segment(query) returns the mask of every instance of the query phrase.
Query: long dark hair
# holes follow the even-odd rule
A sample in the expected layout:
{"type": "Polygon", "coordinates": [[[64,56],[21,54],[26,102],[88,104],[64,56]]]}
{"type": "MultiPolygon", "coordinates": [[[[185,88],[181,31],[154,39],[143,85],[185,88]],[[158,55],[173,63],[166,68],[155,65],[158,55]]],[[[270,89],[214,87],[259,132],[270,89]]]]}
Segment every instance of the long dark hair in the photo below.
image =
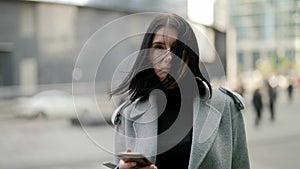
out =
{"type": "MultiPolygon", "coordinates": [[[[138,98],[147,98],[152,90],[157,89],[162,89],[167,88],[171,85],[176,81],[176,77],[172,77],[169,75],[161,82],[158,77],[155,73],[152,67],[152,64],[149,58],[150,56],[150,51],[154,36],[157,31],[163,27],[169,27],[173,28],[177,30],[178,36],[174,46],[171,50],[172,54],[178,56],[181,60],[187,64],[194,77],[197,82],[197,86],[199,91],[199,95],[202,96],[207,94],[207,92],[212,93],[210,84],[203,76],[200,71],[199,66],[199,51],[197,41],[194,33],[190,25],[184,19],[177,15],[173,14],[159,14],[151,23],[147,31],[144,36],[139,53],[135,62],[132,69],[120,85],[115,89],[111,91],[111,95],[123,94],[129,91],[131,102],[138,98]],[[206,90],[208,86],[209,91],[206,90]]],[[[171,68],[176,69],[176,66],[172,64],[171,68]]]]}

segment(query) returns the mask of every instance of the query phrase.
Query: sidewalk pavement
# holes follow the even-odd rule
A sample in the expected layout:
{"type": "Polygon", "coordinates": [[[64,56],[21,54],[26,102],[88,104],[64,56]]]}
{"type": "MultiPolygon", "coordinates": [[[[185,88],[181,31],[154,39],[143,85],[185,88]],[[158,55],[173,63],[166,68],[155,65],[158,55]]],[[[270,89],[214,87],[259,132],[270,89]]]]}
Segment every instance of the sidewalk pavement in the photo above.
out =
{"type": "Polygon", "coordinates": [[[283,166],[289,168],[288,166],[294,168],[300,164],[299,152],[300,130],[300,93],[295,93],[297,94],[291,102],[289,102],[286,96],[286,93],[281,92],[277,101],[275,109],[275,121],[271,123],[270,116],[269,106],[265,104],[263,110],[261,124],[256,128],[254,124],[255,116],[255,111],[251,102],[250,95],[245,96],[247,104],[247,108],[243,112],[246,130],[249,151],[251,164],[251,168],[260,169],[274,169],[280,168],[283,166]]]}

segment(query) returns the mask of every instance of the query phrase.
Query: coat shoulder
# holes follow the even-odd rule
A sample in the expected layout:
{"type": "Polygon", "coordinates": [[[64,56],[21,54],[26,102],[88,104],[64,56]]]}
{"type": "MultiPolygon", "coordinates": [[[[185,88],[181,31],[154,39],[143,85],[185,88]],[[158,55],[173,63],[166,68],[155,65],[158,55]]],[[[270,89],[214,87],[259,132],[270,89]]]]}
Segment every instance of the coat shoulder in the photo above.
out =
{"type": "Polygon", "coordinates": [[[229,99],[233,102],[235,106],[238,110],[242,110],[245,109],[246,105],[245,103],[245,99],[239,94],[225,87],[222,86],[218,88],[218,92],[216,92],[220,94],[220,93],[224,94],[229,97],[229,99]]]}

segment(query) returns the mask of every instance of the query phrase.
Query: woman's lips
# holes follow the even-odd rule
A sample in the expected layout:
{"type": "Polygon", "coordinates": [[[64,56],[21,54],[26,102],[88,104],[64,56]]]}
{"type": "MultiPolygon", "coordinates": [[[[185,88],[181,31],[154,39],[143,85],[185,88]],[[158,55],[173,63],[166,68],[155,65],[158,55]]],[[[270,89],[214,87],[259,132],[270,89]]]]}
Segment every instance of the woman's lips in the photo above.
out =
{"type": "Polygon", "coordinates": [[[161,68],[162,71],[169,72],[171,67],[169,66],[161,68]]]}
{"type": "Polygon", "coordinates": [[[161,69],[162,72],[168,73],[170,70],[171,69],[165,68],[161,69]]]}

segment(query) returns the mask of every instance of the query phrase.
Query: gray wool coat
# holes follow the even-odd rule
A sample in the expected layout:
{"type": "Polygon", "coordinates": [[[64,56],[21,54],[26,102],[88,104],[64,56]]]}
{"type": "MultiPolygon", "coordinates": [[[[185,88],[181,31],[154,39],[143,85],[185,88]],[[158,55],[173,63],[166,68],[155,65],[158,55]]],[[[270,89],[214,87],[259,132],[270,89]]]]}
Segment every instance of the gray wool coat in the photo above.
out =
{"type": "MultiPolygon", "coordinates": [[[[193,113],[194,117],[192,143],[188,169],[246,169],[250,168],[248,154],[244,124],[243,118],[239,106],[236,105],[236,101],[240,101],[240,100],[232,96],[232,92],[222,92],[218,89],[214,89],[211,98],[195,98],[194,101],[193,113]]],[[[112,118],[113,123],[116,127],[115,142],[115,154],[122,152],[131,147],[132,151],[143,153],[155,164],[155,155],[157,152],[157,120],[158,114],[156,110],[155,98],[150,96],[149,100],[143,101],[137,100],[131,103],[127,101],[117,108],[112,118]]]]}

